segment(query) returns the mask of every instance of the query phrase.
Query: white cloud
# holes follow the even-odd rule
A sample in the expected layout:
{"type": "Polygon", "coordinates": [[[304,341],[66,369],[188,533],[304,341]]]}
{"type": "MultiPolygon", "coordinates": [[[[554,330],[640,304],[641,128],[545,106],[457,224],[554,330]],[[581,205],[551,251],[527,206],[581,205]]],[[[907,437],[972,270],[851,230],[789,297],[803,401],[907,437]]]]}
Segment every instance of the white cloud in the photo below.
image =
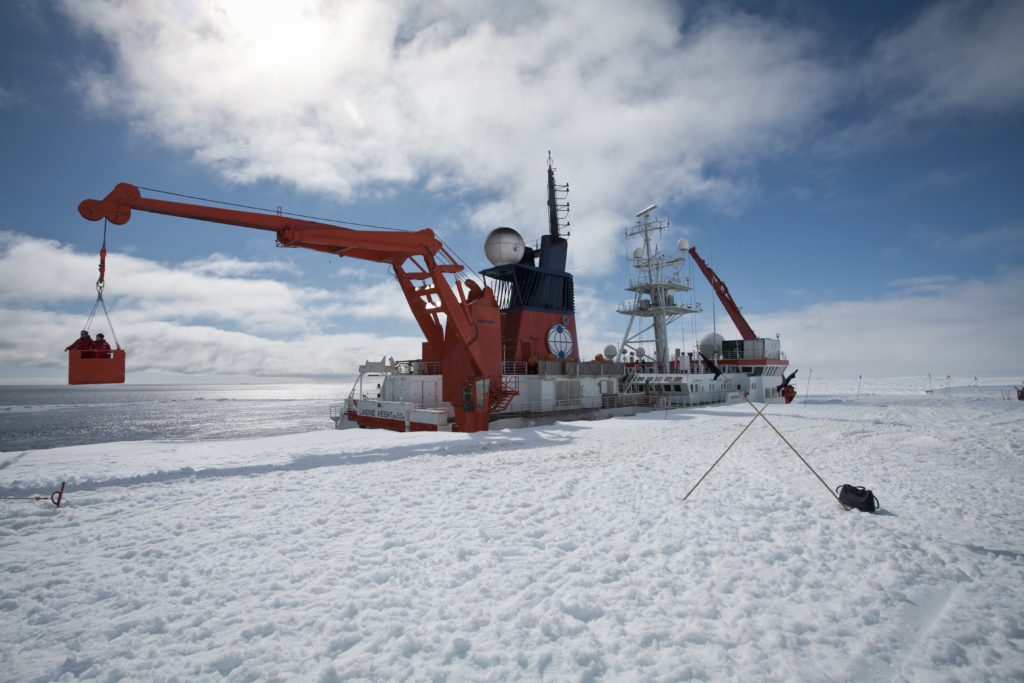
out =
{"type": "Polygon", "coordinates": [[[0,111],[9,110],[21,106],[27,102],[26,98],[18,92],[10,90],[0,84],[0,111]]]}
{"type": "MultiPolygon", "coordinates": [[[[351,376],[366,359],[376,360],[386,355],[402,358],[419,358],[421,339],[415,336],[381,336],[369,333],[316,334],[287,339],[271,339],[244,332],[234,332],[207,326],[174,324],[158,319],[124,320],[115,315],[118,338],[127,351],[127,366],[129,381],[134,373],[160,373],[191,376],[236,376],[240,378],[311,378],[351,376]]],[[[62,367],[67,363],[63,348],[73,341],[83,316],[63,314],[52,311],[18,309],[0,304],[0,366],[31,368],[62,367]]],[[[104,330],[111,336],[104,322],[98,322],[93,331],[104,330]]]]}
{"type": "MultiPolygon", "coordinates": [[[[420,335],[396,282],[392,280],[336,291],[294,286],[274,279],[233,277],[190,265],[186,270],[111,251],[108,256],[108,286],[105,296],[118,340],[129,350],[135,370],[267,377],[351,374],[366,358],[419,356],[420,335]],[[340,320],[348,330],[364,326],[365,332],[331,333],[340,320]]],[[[96,256],[81,254],[54,241],[0,232],[0,316],[0,365],[47,367],[65,363],[62,349],[76,337],[95,299],[96,256]]],[[[263,265],[229,258],[228,272],[251,273],[260,270],[263,265]]],[[[111,332],[100,310],[92,331],[111,332]]],[[[224,265],[225,260],[215,258],[211,263],[224,265]]]]}
{"type": "Polygon", "coordinates": [[[946,275],[895,283],[900,288],[897,294],[873,301],[838,301],[819,303],[797,311],[768,315],[751,315],[748,319],[755,330],[767,336],[781,330],[783,347],[794,366],[832,375],[851,377],[862,373],[875,376],[896,376],[936,374],[1002,374],[1024,370],[1020,350],[1024,332],[1024,267],[1001,272],[995,278],[964,280],[946,275]]]}
{"type": "Polygon", "coordinates": [[[1013,1],[952,0],[931,5],[906,29],[883,38],[876,45],[868,65],[868,75],[878,87],[900,91],[892,110],[906,120],[964,110],[1006,111],[1024,106],[1024,52],[1021,48],[1021,37],[1024,33],[1024,4],[1013,1]]]}
{"type": "MultiPolygon", "coordinates": [[[[130,257],[119,257],[118,294],[111,294],[111,312],[119,340],[129,351],[131,371],[249,377],[309,377],[349,375],[366,359],[419,357],[422,338],[395,282],[381,282],[352,292],[342,301],[338,295],[270,280],[204,276],[130,257]],[[363,326],[363,331],[336,333],[322,331],[336,317],[347,321],[346,329],[363,326]],[[186,310],[195,307],[219,323],[230,322],[236,330],[219,329],[186,310]],[[398,310],[406,323],[393,324],[398,310]],[[161,291],[177,292],[180,296],[164,296],[161,291]]],[[[990,280],[965,280],[943,275],[892,282],[893,294],[876,301],[836,301],[772,315],[747,315],[754,329],[767,336],[783,331],[783,346],[795,366],[836,375],[902,375],[934,373],[1002,373],[1021,369],[1019,344],[1024,335],[1024,268],[1006,270],[990,280]]],[[[7,276],[0,283],[0,366],[59,367],[65,362],[62,348],[74,340],[91,303],[93,259],[52,241],[0,233],[0,268],[7,276]],[[20,268],[22,262],[38,264],[36,268],[20,268]],[[81,311],[67,313],[69,305],[81,311]]],[[[587,285],[577,287],[578,330],[584,358],[601,351],[605,343],[619,343],[626,319],[613,311],[615,301],[604,301],[587,285]]],[[[101,318],[92,331],[109,331],[101,318]]],[[[699,330],[686,341],[688,348],[705,330],[699,330]]]]}
{"type": "Polygon", "coordinates": [[[612,261],[603,245],[616,236],[624,217],[646,203],[701,198],[736,212],[757,187],[752,163],[829,130],[826,117],[839,109],[856,117],[825,144],[845,152],[877,146],[918,122],[964,111],[1006,112],[1024,105],[1024,51],[1017,46],[1024,29],[1024,4],[1010,1],[950,0],[928,6],[905,26],[884,35],[847,67],[831,63],[824,40],[811,30],[716,6],[691,11],[669,0],[517,3],[419,0],[330,3],[308,0],[284,3],[213,0],[112,2],[65,0],[64,9],[79,28],[99,35],[112,49],[110,66],[86,65],[76,79],[86,100],[99,110],[127,118],[146,135],[193,154],[196,160],[238,183],[272,179],[344,200],[423,183],[430,191],[455,195],[481,191],[490,198],[465,208],[477,230],[509,224],[532,236],[544,226],[543,157],[549,148],[572,185],[573,221],[593,238],[581,246],[580,275],[604,272],[612,261]]]}
{"type": "Polygon", "coordinates": [[[639,187],[660,201],[701,196],[729,206],[749,192],[747,161],[791,143],[833,98],[831,73],[814,59],[817,44],[810,34],[736,13],[714,12],[687,18],[677,4],[654,0],[626,5],[618,2],[554,3],[447,2],[259,3],[206,0],[178,3],[147,1],[133,3],[67,2],[65,8],[78,24],[100,34],[112,47],[116,60],[108,73],[93,66],[78,82],[94,107],[130,118],[139,129],[171,146],[193,151],[196,159],[240,183],[270,178],[345,199],[386,186],[423,182],[434,191],[455,194],[481,189],[496,196],[469,209],[476,227],[519,226],[528,234],[544,226],[543,160],[549,148],[573,185],[574,220],[593,237],[582,260],[586,272],[599,272],[611,259],[599,245],[617,234],[623,216],[650,198],[635,195],[639,187]]]}
{"type": "MultiPolygon", "coordinates": [[[[147,137],[189,153],[233,182],[274,180],[343,200],[385,194],[421,183],[432,191],[466,199],[466,212],[476,230],[513,224],[529,239],[545,229],[543,159],[551,148],[562,181],[571,180],[574,233],[573,270],[582,278],[610,272],[627,218],[647,203],[702,198],[728,209],[758,190],[753,164],[826,129],[825,116],[852,102],[874,109],[841,136],[845,147],[860,149],[851,139],[881,141],[909,124],[968,110],[1010,112],[1024,103],[1023,57],[1014,40],[1024,29],[1022,4],[1010,2],[937,2],[901,29],[884,36],[847,70],[830,64],[820,38],[807,30],[717,7],[693,13],[668,0],[570,2],[421,0],[281,3],[222,0],[103,2],[99,0],[65,0],[64,9],[77,26],[104,41],[111,49],[110,65],[86,64],[76,80],[84,97],[96,109],[128,120],[147,137]]],[[[301,340],[325,339],[334,321],[357,316],[372,326],[400,311],[411,320],[396,284],[372,274],[337,291],[292,286],[276,279],[283,266],[218,256],[175,268],[121,253],[118,264],[118,318],[142,332],[148,323],[176,326],[248,354],[259,336],[277,339],[283,330],[301,340]]],[[[96,260],[56,243],[0,235],[1,296],[15,320],[21,303],[54,310],[91,294],[96,260]]],[[[814,336],[810,319],[832,320],[825,308],[864,316],[865,338],[872,339],[869,304],[845,302],[801,312],[778,328],[795,340],[803,334],[822,343],[800,350],[809,358],[835,341],[814,336]]],[[[580,285],[581,335],[585,343],[622,326],[623,317],[602,313],[601,301],[580,285]]],[[[880,312],[899,302],[930,311],[936,291],[959,296],[953,284],[938,279],[878,302],[880,312]]],[[[1020,247],[1019,225],[966,236],[960,247],[1020,247]]],[[[926,180],[942,185],[957,178],[938,174],[926,180]]],[[[846,338],[849,318],[835,321],[846,338]]],[[[896,314],[883,318],[900,331],[896,314]]]]}
{"type": "MultiPolygon", "coordinates": [[[[844,89],[850,102],[855,102],[862,115],[825,144],[832,149],[845,153],[878,148],[911,131],[929,130],[921,124],[965,114],[1001,114],[1017,111],[1024,105],[1024,51],[1019,48],[1024,31],[1024,4],[1011,0],[948,0],[929,5],[905,27],[880,37],[862,61],[853,65],[845,75],[844,89]]],[[[923,183],[942,184],[960,181],[958,174],[923,179],[923,183]]]]}
{"type": "Polygon", "coordinates": [[[1017,221],[983,230],[965,229],[960,232],[951,234],[924,228],[917,230],[916,234],[920,242],[938,248],[963,252],[993,252],[1010,261],[1024,254],[1024,221],[1017,221]]]}
{"type": "MultiPolygon", "coordinates": [[[[836,300],[768,315],[743,313],[755,332],[769,338],[781,333],[782,346],[794,368],[801,368],[804,379],[812,368],[815,375],[839,377],[871,376],[946,375],[1000,375],[1024,370],[1020,349],[1024,333],[1024,267],[1004,271],[990,279],[963,279],[948,275],[903,279],[890,283],[892,293],[877,300],[836,300]]],[[[577,324],[584,358],[601,351],[606,343],[619,344],[627,318],[614,312],[615,301],[603,301],[587,288],[577,287],[577,324]]],[[[697,340],[710,331],[710,315],[703,316],[685,321],[685,342],[679,335],[682,323],[672,326],[672,347],[692,350],[697,340]]],[[[718,331],[728,339],[740,338],[728,318],[719,308],[718,331]]],[[[703,302],[707,311],[712,307],[709,300],[703,302]]]]}
{"type": "Polygon", "coordinates": [[[900,295],[907,296],[924,294],[937,295],[944,293],[957,284],[958,278],[951,275],[934,275],[895,279],[889,282],[889,287],[893,289],[900,295]]]}
{"type": "Polygon", "coordinates": [[[283,273],[295,270],[293,265],[278,261],[264,261],[260,262],[246,261],[230,256],[218,253],[214,253],[202,259],[186,262],[180,265],[181,269],[193,272],[200,275],[207,275],[217,277],[244,277],[260,273],[283,273]]]}

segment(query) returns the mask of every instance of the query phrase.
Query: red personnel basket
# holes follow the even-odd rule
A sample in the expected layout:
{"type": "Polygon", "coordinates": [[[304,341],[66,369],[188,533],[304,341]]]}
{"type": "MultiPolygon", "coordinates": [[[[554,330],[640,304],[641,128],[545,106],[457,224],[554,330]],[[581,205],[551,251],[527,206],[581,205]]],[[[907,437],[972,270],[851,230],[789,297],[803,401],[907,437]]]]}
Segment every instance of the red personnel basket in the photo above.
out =
{"type": "Polygon", "coordinates": [[[68,373],[68,383],[72,385],[83,384],[119,384],[125,382],[125,350],[117,349],[110,352],[110,357],[95,357],[99,355],[106,355],[107,352],[72,350],[68,351],[69,366],[68,373]]]}

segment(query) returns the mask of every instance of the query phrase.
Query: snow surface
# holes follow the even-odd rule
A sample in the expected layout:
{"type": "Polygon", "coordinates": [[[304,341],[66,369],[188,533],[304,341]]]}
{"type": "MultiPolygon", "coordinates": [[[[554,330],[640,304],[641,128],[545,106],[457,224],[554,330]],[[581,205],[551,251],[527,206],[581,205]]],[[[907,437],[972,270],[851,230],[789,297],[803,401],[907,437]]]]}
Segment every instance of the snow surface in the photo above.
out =
{"type": "Polygon", "coordinates": [[[771,405],[765,414],[833,487],[848,482],[873,488],[884,507],[875,515],[844,510],[767,425],[758,419],[686,503],[681,499],[754,414],[749,405],[650,413],[630,418],[466,435],[349,430],[246,440],[190,443],[130,442],[0,454],[0,496],[46,494],[67,479],[65,507],[24,500],[0,500],[0,678],[13,681],[100,680],[612,680],[1003,681],[1024,679],[1024,402],[1001,399],[1010,386],[927,386],[876,382],[858,397],[854,381],[813,386],[792,405],[771,405]]]}

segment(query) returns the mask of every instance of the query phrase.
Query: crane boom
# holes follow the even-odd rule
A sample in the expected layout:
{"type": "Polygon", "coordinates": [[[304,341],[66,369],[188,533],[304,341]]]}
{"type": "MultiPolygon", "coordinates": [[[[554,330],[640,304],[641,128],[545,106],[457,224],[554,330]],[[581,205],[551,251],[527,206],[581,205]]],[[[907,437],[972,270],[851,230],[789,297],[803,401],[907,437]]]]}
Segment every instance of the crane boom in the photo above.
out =
{"type": "Polygon", "coordinates": [[[129,221],[133,210],[275,232],[278,246],[303,248],[348,257],[389,264],[426,339],[424,360],[439,361],[443,378],[443,398],[454,407],[457,427],[463,431],[479,431],[488,429],[490,408],[503,400],[499,309],[491,288],[457,280],[453,288],[446,276],[459,274],[464,268],[445,248],[432,230],[404,231],[359,230],[278,214],[261,213],[142,197],[139,187],[121,182],[103,200],[87,199],[79,204],[79,213],[91,222],[105,219],[120,226],[129,221]]]}
{"type": "Polygon", "coordinates": [[[690,247],[689,252],[707,279],[730,316],[741,336],[745,340],[750,341],[758,338],[750,326],[743,317],[739,308],[733,299],[726,284],[722,281],[714,271],[700,256],[694,247],[690,247]]]}

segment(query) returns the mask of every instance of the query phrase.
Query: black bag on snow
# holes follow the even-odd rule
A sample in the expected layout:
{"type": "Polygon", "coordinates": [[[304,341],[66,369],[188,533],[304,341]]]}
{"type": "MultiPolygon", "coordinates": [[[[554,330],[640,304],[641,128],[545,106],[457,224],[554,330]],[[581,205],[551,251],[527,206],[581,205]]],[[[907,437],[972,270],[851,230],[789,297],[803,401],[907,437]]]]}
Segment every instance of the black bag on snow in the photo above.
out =
{"type": "Polygon", "coordinates": [[[875,512],[880,506],[879,502],[872,491],[859,486],[853,486],[848,484],[844,484],[836,489],[841,504],[849,508],[855,508],[862,511],[871,512],[875,512]]]}

